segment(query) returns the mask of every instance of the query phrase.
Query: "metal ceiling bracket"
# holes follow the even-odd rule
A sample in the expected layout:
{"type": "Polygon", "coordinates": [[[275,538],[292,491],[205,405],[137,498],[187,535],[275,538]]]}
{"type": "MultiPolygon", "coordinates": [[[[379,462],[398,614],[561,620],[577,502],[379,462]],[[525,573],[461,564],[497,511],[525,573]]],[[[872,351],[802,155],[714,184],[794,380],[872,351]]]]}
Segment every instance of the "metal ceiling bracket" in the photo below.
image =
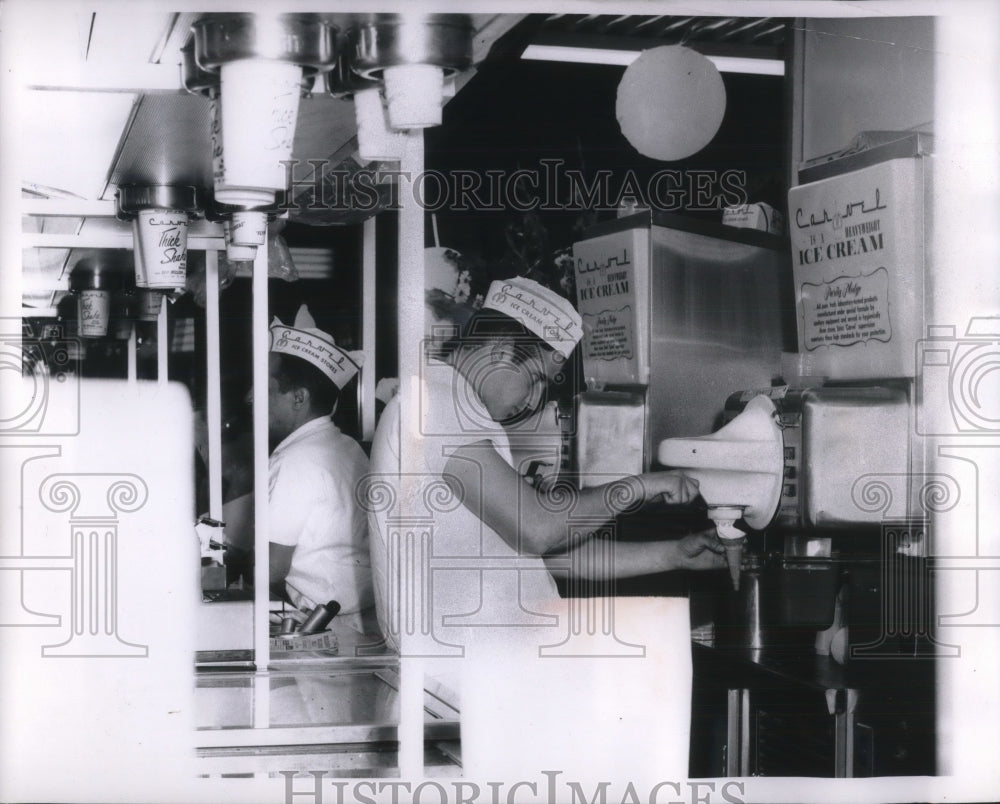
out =
{"type": "Polygon", "coordinates": [[[188,93],[204,95],[209,97],[218,93],[220,82],[220,78],[217,72],[202,69],[195,58],[195,50],[194,41],[190,40],[181,50],[183,62],[181,66],[183,87],[188,93]]]}
{"type": "Polygon", "coordinates": [[[419,16],[393,15],[377,15],[372,19],[359,24],[353,50],[349,55],[353,70],[364,78],[380,80],[384,69],[388,67],[425,64],[442,68],[447,76],[469,68],[472,62],[473,26],[469,15],[453,14],[432,14],[419,16]]]}
{"type": "Polygon", "coordinates": [[[355,37],[351,36],[347,50],[341,53],[333,69],[326,73],[325,79],[327,93],[333,97],[339,99],[350,100],[356,92],[368,89],[378,88],[382,85],[378,81],[362,77],[351,68],[349,54],[353,48],[355,37]]]}
{"type": "Polygon", "coordinates": [[[168,209],[185,211],[190,215],[196,214],[201,209],[199,188],[192,186],[168,185],[149,185],[145,186],[129,185],[122,185],[116,188],[115,199],[116,217],[121,220],[130,220],[136,216],[139,211],[146,209],[168,209]]]}
{"type": "MultiPolygon", "coordinates": [[[[218,72],[204,69],[199,65],[196,57],[194,40],[192,38],[181,50],[183,60],[181,65],[183,86],[188,93],[200,95],[211,98],[217,97],[220,89],[220,76],[218,72]]],[[[315,83],[315,74],[307,69],[303,74],[301,87],[303,97],[308,96],[311,92],[315,83]]]]}
{"type": "Polygon", "coordinates": [[[338,29],[325,20],[309,14],[292,14],[266,15],[247,13],[221,13],[205,15],[193,24],[196,63],[204,70],[215,72],[225,63],[247,59],[265,59],[295,64],[312,73],[325,72],[335,65],[337,53],[336,44],[338,29]]]}
{"type": "Polygon", "coordinates": [[[115,291],[127,286],[132,267],[129,251],[122,249],[98,249],[87,252],[76,262],[70,273],[69,288],[72,293],[84,290],[94,290],[115,291]]]}
{"type": "Polygon", "coordinates": [[[272,222],[283,215],[283,211],[278,203],[258,206],[244,206],[227,204],[220,202],[215,198],[213,193],[209,193],[205,205],[205,218],[210,222],[220,223],[230,219],[235,212],[257,212],[266,214],[268,221],[272,222]]]}

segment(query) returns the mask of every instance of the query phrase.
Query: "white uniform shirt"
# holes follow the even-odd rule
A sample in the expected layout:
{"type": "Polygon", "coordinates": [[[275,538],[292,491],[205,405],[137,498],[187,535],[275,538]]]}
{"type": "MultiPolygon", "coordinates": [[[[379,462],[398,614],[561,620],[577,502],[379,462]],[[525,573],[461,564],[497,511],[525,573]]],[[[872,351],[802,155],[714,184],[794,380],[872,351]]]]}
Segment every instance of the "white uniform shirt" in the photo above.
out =
{"type": "MultiPolygon", "coordinates": [[[[507,463],[513,465],[507,434],[500,425],[493,421],[464,378],[448,364],[430,360],[423,370],[419,415],[422,440],[422,475],[412,498],[415,509],[407,513],[429,517],[433,528],[430,581],[432,593],[430,614],[434,637],[445,642],[463,644],[507,626],[550,625],[554,618],[541,614],[559,603],[557,588],[541,557],[520,553],[465,506],[454,502],[441,486],[445,465],[457,448],[486,440],[507,463]]],[[[372,477],[393,487],[399,502],[399,484],[391,479],[399,473],[400,408],[398,395],[384,409],[372,446],[372,477]]],[[[400,599],[389,588],[391,578],[387,520],[396,511],[378,510],[371,515],[372,561],[379,621],[391,643],[394,637],[386,631],[389,601],[400,599]]]]}
{"type": "Polygon", "coordinates": [[[362,620],[360,613],[374,605],[366,515],[357,503],[356,487],[368,471],[368,461],[360,446],[324,416],[304,424],[283,440],[272,453],[269,462],[269,541],[295,548],[285,586],[294,604],[302,609],[309,609],[335,599],[341,606],[340,616],[360,631],[362,620]]]}
{"type": "MultiPolygon", "coordinates": [[[[430,555],[418,538],[408,542],[408,531],[422,533],[425,525],[416,518],[393,527],[390,519],[402,511],[400,488],[389,481],[399,470],[400,397],[391,399],[380,420],[372,447],[372,478],[390,487],[370,496],[372,560],[380,623],[420,624],[422,612],[408,610],[409,601],[391,588],[405,557],[425,557],[431,571],[420,576],[432,589],[431,623],[435,640],[446,648],[424,660],[429,686],[461,709],[463,769],[470,778],[536,778],[546,768],[568,769],[564,778],[601,780],[622,778],[650,788],[664,778],[682,778],[687,773],[691,691],[690,620],[686,599],[651,598],[561,600],[541,557],[519,554],[463,505],[453,506],[439,487],[444,466],[457,447],[485,440],[510,462],[507,432],[491,421],[465,380],[448,366],[433,363],[424,367],[419,408],[401,422],[422,431],[424,477],[410,498],[408,515],[433,523],[430,555]],[[479,555],[494,569],[455,569],[456,564],[474,567],[479,555]],[[578,631],[569,634],[569,602],[578,631]],[[616,614],[613,620],[595,620],[612,609],[616,614]],[[462,661],[454,658],[458,648],[466,648],[462,661]],[[390,539],[390,528],[401,534],[390,539]]],[[[383,626],[383,633],[395,645],[395,634],[383,626]]]]}

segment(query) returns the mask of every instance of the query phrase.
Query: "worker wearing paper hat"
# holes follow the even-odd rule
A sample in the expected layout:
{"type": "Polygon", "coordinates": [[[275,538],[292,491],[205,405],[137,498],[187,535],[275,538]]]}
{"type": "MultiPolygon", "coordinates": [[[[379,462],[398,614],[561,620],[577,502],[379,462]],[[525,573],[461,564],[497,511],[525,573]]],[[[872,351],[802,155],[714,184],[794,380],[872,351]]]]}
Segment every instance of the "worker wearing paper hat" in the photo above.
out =
{"type": "Polygon", "coordinates": [[[533,280],[521,277],[495,281],[491,283],[483,308],[495,310],[519,322],[564,358],[569,356],[582,337],[582,319],[569,300],[533,280]]]}
{"type": "Polygon", "coordinates": [[[269,434],[275,446],[269,459],[269,503],[270,581],[303,612],[335,599],[340,605],[340,618],[360,631],[367,631],[374,622],[374,604],[366,517],[357,504],[354,491],[368,471],[368,461],[358,442],[340,431],[330,418],[341,389],[356,375],[363,362],[363,354],[340,349],[330,335],[318,329],[304,304],[290,327],[275,318],[270,328],[269,387],[269,434]]]}
{"type": "Polygon", "coordinates": [[[297,313],[294,325],[285,325],[275,316],[270,327],[270,352],[280,354],[288,354],[305,360],[317,368],[341,390],[359,370],[365,358],[362,352],[348,352],[338,347],[331,336],[316,327],[315,322],[306,305],[302,305],[297,313]]]}
{"type": "MultiPolygon", "coordinates": [[[[379,423],[371,451],[373,476],[396,491],[392,500],[405,500],[398,446],[407,421],[419,427],[421,444],[415,469],[407,466],[405,475],[417,488],[424,483],[423,499],[438,499],[431,493],[442,481],[463,504],[433,508],[432,552],[436,555],[467,555],[472,544],[477,555],[489,556],[491,571],[457,573],[432,588],[422,603],[430,613],[435,639],[479,651],[507,642],[526,646],[539,612],[558,610],[561,599],[542,556],[567,549],[566,508],[547,499],[548,491],[524,479],[511,442],[514,434],[532,437],[531,418],[547,400],[546,391],[558,373],[573,374],[566,366],[583,334],[582,319],[568,300],[528,278],[516,277],[492,282],[482,304],[440,356],[429,356],[422,365],[409,411],[403,411],[398,397],[390,401],[379,423]]],[[[598,522],[608,521],[628,507],[659,499],[673,503],[689,503],[697,494],[697,483],[677,472],[657,472],[618,481],[625,494],[616,494],[607,484],[581,489],[573,495],[573,511],[598,522]]],[[[681,547],[649,544],[628,552],[637,554],[613,570],[623,577],[659,569],[725,567],[717,537],[707,534],[692,535],[681,547]]],[[[392,566],[398,566],[389,518],[395,514],[386,506],[371,505],[370,528],[379,612],[386,640],[397,647],[405,635],[392,630],[401,613],[390,609],[406,594],[391,595],[392,566]]]]}
{"type": "Polygon", "coordinates": [[[494,421],[509,425],[533,414],[544,402],[549,384],[561,375],[566,377],[566,363],[583,334],[581,318],[569,300],[533,280],[521,276],[491,282],[481,308],[467,322],[460,337],[451,344],[451,356],[445,359],[461,374],[476,377],[474,393],[494,421]],[[487,351],[480,351],[481,346],[488,346],[487,351]]]}

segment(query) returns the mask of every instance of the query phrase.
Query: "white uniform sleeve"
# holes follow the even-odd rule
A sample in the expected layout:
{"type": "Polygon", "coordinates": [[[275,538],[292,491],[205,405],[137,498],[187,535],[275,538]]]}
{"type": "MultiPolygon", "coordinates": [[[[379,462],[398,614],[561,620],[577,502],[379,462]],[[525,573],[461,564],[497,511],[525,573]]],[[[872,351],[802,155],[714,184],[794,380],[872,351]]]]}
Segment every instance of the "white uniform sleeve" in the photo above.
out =
{"type": "Polygon", "coordinates": [[[440,476],[449,457],[460,447],[489,440],[500,453],[506,452],[507,435],[500,425],[473,411],[461,416],[458,406],[467,402],[460,393],[454,398],[451,389],[439,382],[427,386],[427,397],[423,415],[426,436],[423,451],[425,468],[434,476],[440,476]]]}

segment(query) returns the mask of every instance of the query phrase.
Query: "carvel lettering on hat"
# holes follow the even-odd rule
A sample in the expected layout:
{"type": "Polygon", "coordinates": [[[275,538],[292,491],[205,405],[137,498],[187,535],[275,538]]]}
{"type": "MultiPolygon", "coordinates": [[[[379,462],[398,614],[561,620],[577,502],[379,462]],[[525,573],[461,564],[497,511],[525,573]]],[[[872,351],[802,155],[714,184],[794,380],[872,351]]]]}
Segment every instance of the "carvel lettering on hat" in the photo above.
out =
{"type": "Polygon", "coordinates": [[[509,279],[492,281],[483,308],[496,310],[520,322],[529,330],[548,343],[563,356],[568,357],[582,337],[582,319],[569,300],[536,282],[523,277],[516,277],[509,279]]]}
{"type": "Polygon", "coordinates": [[[339,388],[343,388],[359,370],[364,361],[363,352],[347,352],[337,347],[332,337],[328,334],[316,328],[315,322],[306,305],[302,305],[299,309],[293,326],[285,325],[275,316],[270,327],[270,352],[289,354],[306,360],[318,368],[339,388]]]}

